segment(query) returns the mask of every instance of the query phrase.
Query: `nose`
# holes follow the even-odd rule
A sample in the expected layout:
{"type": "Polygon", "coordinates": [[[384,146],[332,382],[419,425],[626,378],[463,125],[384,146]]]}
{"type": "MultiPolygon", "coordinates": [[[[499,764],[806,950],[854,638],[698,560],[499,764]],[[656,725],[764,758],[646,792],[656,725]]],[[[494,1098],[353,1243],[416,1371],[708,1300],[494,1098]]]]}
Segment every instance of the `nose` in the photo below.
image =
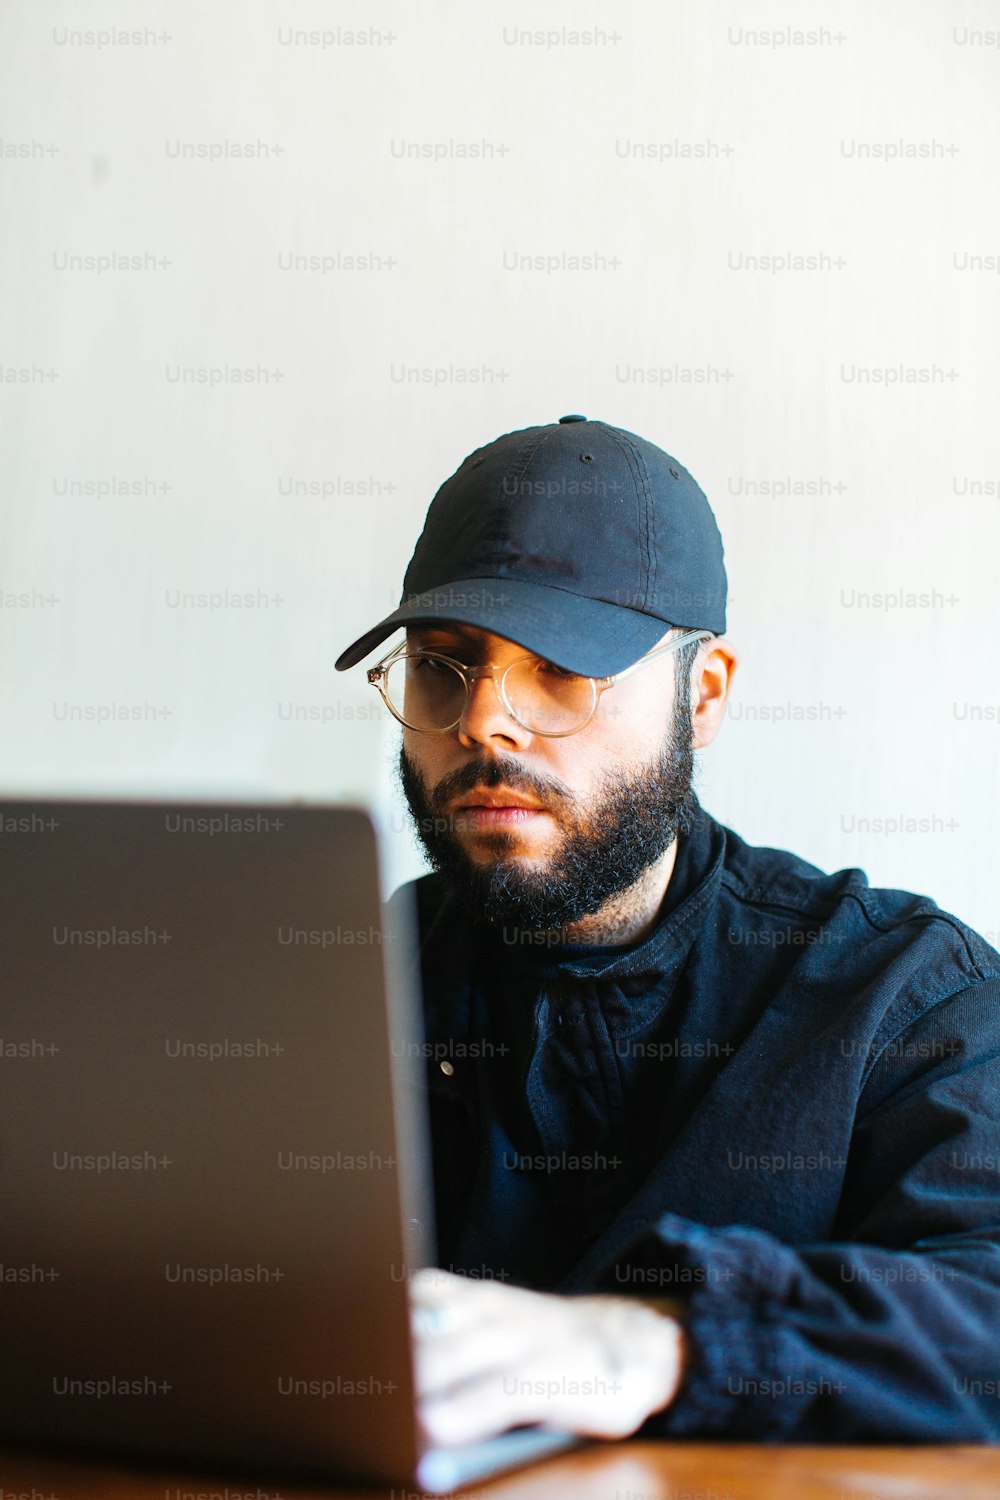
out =
{"type": "Polygon", "coordinates": [[[523,749],[531,742],[532,734],[509,715],[501,700],[497,677],[491,667],[481,667],[471,674],[468,700],[456,731],[464,747],[502,743],[507,749],[523,749]]]}

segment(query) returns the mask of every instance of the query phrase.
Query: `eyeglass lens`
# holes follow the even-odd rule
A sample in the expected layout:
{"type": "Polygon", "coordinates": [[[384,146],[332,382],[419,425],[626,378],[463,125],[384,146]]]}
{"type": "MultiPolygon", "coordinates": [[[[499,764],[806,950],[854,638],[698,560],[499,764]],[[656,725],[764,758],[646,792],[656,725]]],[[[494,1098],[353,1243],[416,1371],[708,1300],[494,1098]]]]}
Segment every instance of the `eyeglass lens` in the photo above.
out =
{"type": "MultiPolygon", "coordinates": [[[[585,723],[591,715],[596,697],[596,685],[590,677],[568,673],[539,658],[527,658],[512,663],[504,677],[504,688],[512,713],[529,729],[542,733],[563,733],[585,723]]],[[[424,652],[405,656],[389,664],[384,688],[395,710],[412,728],[429,730],[451,728],[461,717],[466,705],[466,685],[461,673],[444,659],[424,652]]]]}

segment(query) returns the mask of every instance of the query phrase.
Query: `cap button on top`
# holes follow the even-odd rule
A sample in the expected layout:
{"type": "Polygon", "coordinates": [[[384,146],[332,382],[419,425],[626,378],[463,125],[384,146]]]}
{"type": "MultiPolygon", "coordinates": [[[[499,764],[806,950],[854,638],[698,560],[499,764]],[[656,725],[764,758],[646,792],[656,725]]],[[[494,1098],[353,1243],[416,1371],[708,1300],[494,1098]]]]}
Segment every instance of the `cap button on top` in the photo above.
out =
{"type": "Polygon", "coordinates": [[[577,414],[563,415],[559,420],[560,425],[574,422],[584,422],[588,420],[585,416],[577,414]]]}

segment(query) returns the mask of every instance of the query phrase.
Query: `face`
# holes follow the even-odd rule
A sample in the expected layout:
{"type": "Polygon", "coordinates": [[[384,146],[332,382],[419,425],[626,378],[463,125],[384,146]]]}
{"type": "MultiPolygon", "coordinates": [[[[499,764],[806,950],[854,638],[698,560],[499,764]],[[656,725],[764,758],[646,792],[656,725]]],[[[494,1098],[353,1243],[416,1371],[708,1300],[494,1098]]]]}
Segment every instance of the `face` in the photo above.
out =
{"type": "MultiPolygon", "coordinates": [[[[398,768],[402,787],[418,834],[433,867],[444,875],[469,918],[497,927],[546,932],[593,913],[637,882],[690,824],[695,807],[691,786],[693,763],[691,704],[687,687],[675,696],[674,657],[667,655],[603,692],[592,722],[575,734],[557,738],[532,733],[507,715],[491,678],[476,678],[460,724],[446,733],[422,733],[404,729],[398,768]]],[[[436,650],[470,665],[492,664],[498,671],[525,652],[524,646],[472,627],[443,624],[409,631],[408,647],[436,650]]]]}

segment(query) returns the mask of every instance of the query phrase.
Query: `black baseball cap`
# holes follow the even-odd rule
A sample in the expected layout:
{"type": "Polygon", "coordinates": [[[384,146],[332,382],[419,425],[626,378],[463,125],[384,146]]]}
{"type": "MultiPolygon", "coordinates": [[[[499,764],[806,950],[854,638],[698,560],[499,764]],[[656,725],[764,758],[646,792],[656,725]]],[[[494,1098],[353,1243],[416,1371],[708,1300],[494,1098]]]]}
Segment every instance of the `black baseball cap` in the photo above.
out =
{"type": "Polygon", "coordinates": [[[675,624],[724,633],[727,587],[721,536],[708,500],[686,468],[659,447],[622,428],[574,414],[553,423],[507,433],[469,454],[435,494],[404,578],[400,605],[346,648],[335,662],[338,671],[354,666],[399,627],[440,622],[467,624],[503,636],[565,669],[593,676],[613,675],[640,658],[675,624]]]}

